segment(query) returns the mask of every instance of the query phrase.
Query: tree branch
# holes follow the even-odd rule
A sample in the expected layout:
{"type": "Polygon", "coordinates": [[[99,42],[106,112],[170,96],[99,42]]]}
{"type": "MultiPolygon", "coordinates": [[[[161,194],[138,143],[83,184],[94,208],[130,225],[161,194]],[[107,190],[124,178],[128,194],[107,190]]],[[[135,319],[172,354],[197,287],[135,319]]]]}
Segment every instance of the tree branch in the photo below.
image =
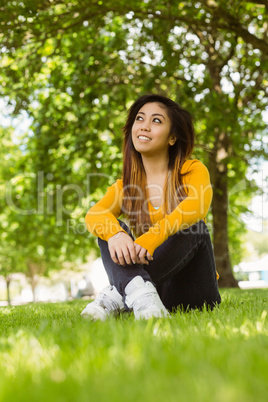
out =
{"type": "Polygon", "coordinates": [[[242,26],[242,22],[236,17],[230,14],[226,9],[222,8],[219,4],[214,1],[210,0],[201,0],[202,4],[209,9],[213,16],[211,20],[215,28],[220,29],[231,29],[236,35],[241,37],[245,42],[250,43],[253,47],[258,49],[262,51],[264,55],[268,55],[268,45],[267,41],[263,38],[259,38],[256,36],[250,33],[247,29],[242,26]]]}

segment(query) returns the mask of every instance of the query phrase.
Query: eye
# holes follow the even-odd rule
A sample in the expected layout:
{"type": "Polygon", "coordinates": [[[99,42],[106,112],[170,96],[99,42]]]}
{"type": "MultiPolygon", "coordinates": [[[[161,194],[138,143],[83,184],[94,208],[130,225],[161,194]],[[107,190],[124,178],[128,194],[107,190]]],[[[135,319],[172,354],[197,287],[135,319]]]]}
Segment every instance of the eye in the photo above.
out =
{"type": "Polygon", "coordinates": [[[153,121],[157,123],[161,123],[161,120],[158,118],[154,118],[153,121]]]}
{"type": "Polygon", "coordinates": [[[139,114],[136,118],[137,121],[139,121],[143,120],[143,117],[140,115],[139,114]]]}

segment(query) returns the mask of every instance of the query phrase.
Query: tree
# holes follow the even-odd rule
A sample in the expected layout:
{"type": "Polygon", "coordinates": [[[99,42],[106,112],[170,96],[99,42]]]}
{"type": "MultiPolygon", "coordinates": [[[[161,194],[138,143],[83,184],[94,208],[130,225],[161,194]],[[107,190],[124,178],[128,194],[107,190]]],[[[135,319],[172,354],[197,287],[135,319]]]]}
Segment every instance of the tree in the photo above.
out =
{"type": "Polygon", "coordinates": [[[61,187],[57,189],[56,198],[51,187],[44,188],[44,179],[43,174],[35,173],[28,152],[23,151],[23,141],[17,137],[15,142],[14,130],[6,127],[0,130],[2,142],[0,156],[2,161],[0,169],[0,183],[2,197],[0,201],[1,210],[0,237],[0,274],[6,278],[8,298],[10,302],[9,287],[12,272],[24,272],[30,281],[34,300],[35,298],[35,289],[40,275],[47,275],[50,270],[61,269],[68,260],[70,268],[80,262],[84,261],[88,253],[83,245],[87,240],[84,236],[77,234],[76,230],[68,232],[61,221],[62,203],[68,212],[71,204],[72,213],[77,213],[73,205],[78,206],[74,196],[69,200],[65,198],[61,187]],[[20,141],[20,147],[16,142],[20,141]],[[55,214],[53,208],[57,209],[55,214]]]}
{"type": "MultiPolygon", "coordinates": [[[[100,188],[107,186],[107,176],[112,170],[111,181],[119,176],[121,167],[121,131],[126,109],[133,98],[146,91],[162,92],[176,100],[190,110],[195,117],[199,145],[207,147],[207,153],[197,148],[196,152],[209,166],[214,192],[212,208],[213,220],[213,238],[217,269],[221,277],[220,282],[222,286],[237,286],[232,273],[228,242],[229,238],[228,227],[235,221],[230,213],[228,199],[233,209],[241,197],[235,196],[227,198],[238,178],[243,178],[252,157],[263,155],[265,151],[262,139],[264,124],[260,115],[265,107],[267,72],[267,28],[264,23],[267,10],[267,1],[187,1],[182,3],[157,1],[151,2],[138,1],[98,2],[57,1],[51,3],[45,1],[8,3],[4,10],[2,25],[3,33],[1,41],[4,48],[3,57],[5,92],[14,103],[14,114],[24,109],[33,117],[32,136],[27,145],[28,154],[33,156],[32,170],[54,175],[50,184],[75,182],[83,187],[87,171],[91,174],[91,192],[86,198],[88,203],[96,201],[100,188]]],[[[246,180],[243,193],[248,194],[250,189],[246,180]]]]}
{"type": "MultiPolygon", "coordinates": [[[[234,177],[244,177],[251,157],[261,156],[266,152],[260,138],[265,126],[261,114],[265,107],[265,92],[267,95],[267,72],[262,68],[267,65],[267,38],[264,33],[262,39],[245,30],[243,18],[246,19],[256,34],[260,35],[265,26],[263,23],[265,8],[261,3],[254,7],[248,2],[224,2],[204,1],[196,3],[194,8],[190,3],[185,2],[168,10],[161,10],[158,16],[156,11],[151,13],[156,17],[147,29],[156,43],[160,44],[166,65],[157,72],[167,75],[166,67],[172,82],[176,82],[173,86],[178,99],[183,99],[183,104],[188,104],[199,122],[204,122],[200,134],[201,143],[209,145],[212,150],[209,154],[208,163],[214,190],[212,206],[213,222],[213,241],[217,267],[221,277],[219,283],[223,286],[236,286],[237,284],[233,276],[229,252],[228,219],[228,193],[234,185],[234,177]],[[186,84],[185,97],[179,92],[178,84],[186,84]],[[170,21],[163,29],[163,20],[170,21]]],[[[253,183],[252,190],[257,188],[253,183]]],[[[135,14],[139,15],[138,9],[135,14]]]]}
{"type": "Polygon", "coordinates": [[[14,231],[16,230],[17,222],[9,220],[9,212],[5,201],[5,190],[6,180],[12,177],[15,172],[15,166],[16,160],[20,158],[21,155],[19,149],[13,144],[12,139],[14,135],[14,129],[10,127],[0,128],[0,134],[1,142],[0,157],[1,161],[0,170],[0,187],[2,196],[0,200],[0,273],[5,279],[6,283],[8,304],[11,304],[10,291],[10,285],[12,278],[12,273],[25,271],[24,262],[21,255],[18,251],[17,244],[13,236],[14,231]]]}

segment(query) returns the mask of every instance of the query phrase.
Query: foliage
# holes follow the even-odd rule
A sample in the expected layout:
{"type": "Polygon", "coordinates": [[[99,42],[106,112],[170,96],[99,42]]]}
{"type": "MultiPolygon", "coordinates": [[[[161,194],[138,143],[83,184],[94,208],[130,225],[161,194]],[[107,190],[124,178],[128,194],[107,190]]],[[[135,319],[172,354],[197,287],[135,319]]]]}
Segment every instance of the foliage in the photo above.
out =
{"type": "Polygon", "coordinates": [[[6,183],[13,178],[14,174],[16,174],[16,162],[21,158],[21,153],[17,147],[13,143],[12,138],[14,134],[14,130],[11,128],[5,127],[7,128],[0,128],[0,136],[1,140],[0,157],[1,161],[0,170],[0,185],[2,197],[0,199],[0,268],[0,274],[7,278],[8,278],[11,272],[20,272],[24,270],[23,263],[21,256],[18,252],[18,246],[15,233],[19,225],[17,221],[12,218],[12,214],[6,203],[6,183]]]}
{"type": "Polygon", "coordinates": [[[268,235],[268,234],[264,233],[261,233],[250,231],[247,234],[247,239],[246,237],[247,242],[253,246],[256,253],[256,254],[261,258],[268,254],[267,253],[268,235]]]}
{"type": "Polygon", "coordinates": [[[68,235],[64,226],[57,223],[55,214],[51,212],[52,207],[49,203],[50,198],[44,192],[43,175],[35,174],[29,154],[23,152],[22,142],[16,137],[13,129],[6,127],[0,131],[2,138],[2,144],[0,155],[2,161],[0,169],[0,183],[2,191],[1,205],[0,244],[0,274],[4,276],[8,283],[11,279],[11,273],[18,272],[23,272],[30,278],[34,290],[39,275],[48,274],[50,269],[61,269],[67,260],[69,264],[74,261],[82,261],[87,255],[89,251],[81,249],[81,245],[77,239],[77,235],[72,232],[68,235]],[[73,243],[70,241],[73,233],[73,243]]]}
{"type": "Polygon", "coordinates": [[[150,91],[163,93],[177,101],[192,112],[195,119],[198,146],[194,154],[210,167],[214,192],[221,192],[216,179],[217,172],[223,172],[219,181],[228,183],[227,191],[231,192],[230,207],[238,216],[229,215],[229,239],[234,263],[240,258],[241,242],[239,236],[245,228],[237,219],[240,213],[246,211],[250,195],[257,187],[246,185],[238,194],[231,191],[245,175],[248,165],[256,162],[257,158],[265,154],[263,111],[267,100],[267,38],[265,21],[267,6],[265,1],[220,0],[216,2],[208,0],[177,2],[151,1],[81,1],[73,0],[37,1],[27,0],[19,2],[8,1],[2,8],[0,45],[2,50],[1,95],[14,107],[13,115],[25,110],[32,119],[32,126],[23,138],[23,156],[14,177],[27,173],[32,179],[23,181],[19,202],[25,206],[35,199],[37,181],[41,174],[44,181],[44,201],[47,208],[44,214],[23,217],[20,226],[33,242],[34,249],[28,250],[33,256],[37,243],[45,252],[47,261],[56,266],[58,262],[57,250],[70,260],[87,255],[90,247],[95,248],[95,241],[77,229],[83,226],[85,210],[102,195],[107,186],[120,176],[121,162],[122,128],[127,107],[139,94],[150,91]],[[73,231],[67,230],[71,219],[75,222],[73,231]]]}

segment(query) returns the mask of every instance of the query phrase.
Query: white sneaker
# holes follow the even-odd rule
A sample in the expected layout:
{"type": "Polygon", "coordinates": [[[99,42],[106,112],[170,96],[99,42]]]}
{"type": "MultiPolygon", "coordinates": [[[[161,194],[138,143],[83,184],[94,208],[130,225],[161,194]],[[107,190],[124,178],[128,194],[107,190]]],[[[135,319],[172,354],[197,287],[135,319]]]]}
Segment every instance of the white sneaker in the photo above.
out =
{"type": "Polygon", "coordinates": [[[137,276],[129,282],[125,289],[126,299],[125,298],[126,305],[130,308],[132,308],[136,319],[148,319],[152,317],[166,317],[170,315],[164,306],[158,294],[156,289],[153,284],[149,281],[145,282],[141,276],[137,276]]]}
{"type": "Polygon", "coordinates": [[[120,313],[124,308],[123,298],[122,297],[114,286],[109,285],[102,290],[98,295],[95,300],[87,305],[85,309],[81,312],[81,316],[86,318],[90,318],[93,320],[98,320],[105,321],[108,316],[113,315],[115,316],[120,314],[120,313]]]}

